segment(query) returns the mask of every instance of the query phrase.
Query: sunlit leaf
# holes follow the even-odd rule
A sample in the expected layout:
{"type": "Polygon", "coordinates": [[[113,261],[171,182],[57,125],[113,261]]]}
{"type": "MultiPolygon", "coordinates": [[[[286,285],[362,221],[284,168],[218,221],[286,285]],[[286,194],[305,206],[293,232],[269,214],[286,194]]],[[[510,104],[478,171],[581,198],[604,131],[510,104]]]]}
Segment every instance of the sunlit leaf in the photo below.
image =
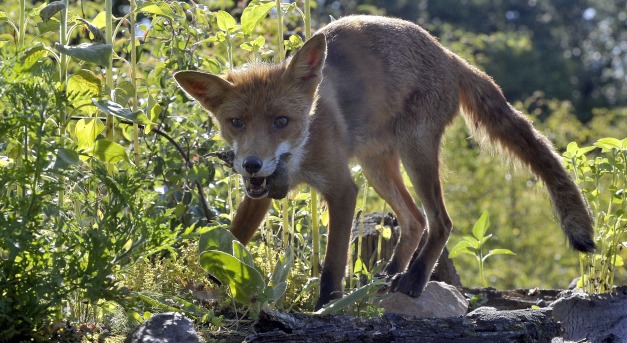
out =
{"type": "Polygon", "coordinates": [[[80,119],[75,126],[75,134],[77,138],[78,142],[78,150],[86,150],[92,148],[98,136],[104,129],[104,125],[100,119],[80,119]]]}
{"type": "Polygon", "coordinates": [[[243,304],[250,304],[256,302],[259,296],[264,294],[266,286],[262,276],[255,268],[248,265],[233,256],[221,251],[212,250],[201,253],[199,261],[203,269],[215,277],[228,287],[235,300],[243,304]]]}
{"type": "Polygon", "coordinates": [[[471,243],[466,241],[461,241],[455,245],[451,250],[449,253],[449,258],[455,258],[462,254],[466,254],[475,255],[475,253],[467,248],[469,248],[473,247],[471,243]]]}
{"type": "Polygon", "coordinates": [[[479,219],[475,224],[472,230],[473,235],[476,239],[480,240],[484,237],[485,233],[489,227],[490,226],[489,217],[489,213],[486,211],[484,211],[479,219]]]}
{"type": "Polygon", "coordinates": [[[622,143],[619,139],[607,137],[608,138],[602,138],[598,140],[594,143],[594,146],[604,149],[608,149],[609,150],[614,149],[618,149],[622,148],[622,143]]]}
{"type": "Polygon", "coordinates": [[[96,75],[96,74],[89,70],[84,69],[80,70],[71,76],[68,80],[67,86],[67,90],[68,94],[72,97],[72,95],[81,99],[89,99],[93,97],[100,97],[102,90],[102,82],[96,75]]]}
{"type": "Polygon", "coordinates": [[[115,163],[123,161],[131,162],[127,154],[126,149],[119,144],[105,139],[100,139],[95,142],[94,147],[91,153],[95,157],[101,161],[109,163],[115,163]]]}
{"type": "Polygon", "coordinates": [[[227,12],[221,10],[216,14],[218,26],[220,30],[227,32],[228,32],[235,27],[236,23],[235,19],[227,12]]]}
{"type": "Polygon", "coordinates": [[[316,312],[316,314],[329,314],[336,313],[341,310],[365,298],[385,285],[385,283],[376,281],[368,284],[357,289],[340,299],[336,301],[330,303],[325,306],[321,309],[316,312]]]}
{"type": "Polygon", "coordinates": [[[241,17],[242,31],[246,34],[252,33],[254,29],[262,19],[266,17],[267,13],[275,6],[275,2],[266,2],[264,3],[258,2],[249,4],[244,10],[241,17]]]}
{"type": "Polygon", "coordinates": [[[199,254],[205,251],[210,250],[218,250],[226,253],[232,255],[233,253],[233,241],[236,239],[230,231],[220,227],[216,227],[205,233],[201,235],[199,241],[198,246],[198,250],[199,254]]]}

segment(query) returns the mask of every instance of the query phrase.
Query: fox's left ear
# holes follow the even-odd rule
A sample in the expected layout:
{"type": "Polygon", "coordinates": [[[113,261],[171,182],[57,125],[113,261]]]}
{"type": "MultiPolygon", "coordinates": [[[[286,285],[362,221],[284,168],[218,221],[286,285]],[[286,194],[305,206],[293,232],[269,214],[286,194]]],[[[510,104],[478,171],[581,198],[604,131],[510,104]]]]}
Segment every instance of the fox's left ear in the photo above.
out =
{"type": "Polygon", "coordinates": [[[301,48],[297,51],[290,61],[286,70],[284,76],[291,78],[295,81],[299,81],[303,83],[303,85],[308,87],[313,86],[311,90],[313,92],[322,78],[322,70],[326,56],[326,38],[323,33],[318,33],[305,42],[301,48]]]}

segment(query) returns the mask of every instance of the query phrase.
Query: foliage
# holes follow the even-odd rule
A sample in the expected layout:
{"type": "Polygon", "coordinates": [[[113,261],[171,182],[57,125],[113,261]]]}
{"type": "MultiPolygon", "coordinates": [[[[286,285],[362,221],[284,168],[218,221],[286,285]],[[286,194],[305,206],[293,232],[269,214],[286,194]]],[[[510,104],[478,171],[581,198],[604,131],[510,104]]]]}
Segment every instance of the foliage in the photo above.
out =
{"type": "MultiPolygon", "coordinates": [[[[243,10],[231,1],[184,2],[155,0],[131,1],[129,9],[112,0],[71,3],[67,1],[33,4],[23,0],[3,4],[0,15],[0,340],[50,340],[77,333],[80,328],[102,328],[122,334],[157,311],[182,310],[202,325],[213,328],[227,325],[223,315],[242,310],[254,315],[266,303],[287,311],[311,311],[317,293],[320,250],[324,252],[328,231],[328,213],[313,191],[304,187],[290,194],[288,200],[275,202],[254,243],[243,249],[225,231],[240,200],[239,177],[215,162],[210,152],[224,150],[211,119],[176,86],[171,77],[176,70],[199,69],[217,73],[251,61],[281,60],[307,37],[308,18],[295,2],[251,1],[243,10]],[[220,299],[227,291],[239,304],[228,310],[230,303],[220,299]],[[210,236],[219,233],[224,245],[210,245],[210,236]],[[219,288],[201,266],[225,285],[219,288]]],[[[489,20],[459,19],[449,9],[472,12],[486,2],[472,1],[462,8],[426,1],[400,3],[365,1],[353,7],[356,11],[419,16],[422,23],[440,36],[443,43],[493,74],[516,106],[531,114],[538,127],[562,150],[573,140],[583,145],[593,137],[616,136],[627,130],[625,108],[588,108],[614,104],[608,95],[622,93],[609,74],[598,84],[599,66],[589,57],[605,48],[596,43],[574,55],[579,42],[567,33],[561,21],[534,22],[547,12],[560,18],[559,6],[538,0],[538,7],[517,9],[522,20],[516,23],[497,16],[489,20]],[[567,73],[574,71],[579,81],[590,77],[592,95],[579,83],[573,86],[567,73]],[[551,41],[567,44],[562,55],[546,58],[552,49],[551,41]],[[563,100],[579,90],[581,99],[563,100]],[[595,94],[597,99],[582,107],[582,102],[595,94]],[[575,117],[592,117],[586,126],[575,117]]],[[[565,286],[575,273],[573,256],[560,241],[557,224],[545,220],[551,216],[548,201],[537,194],[537,180],[478,152],[462,122],[457,120],[447,133],[443,153],[450,173],[445,172],[447,205],[457,228],[471,227],[475,214],[488,209],[492,215],[492,240],[519,252],[519,258],[504,261],[495,258],[483,273],[497,287],[565,286]],[[526,230],[537,226],[548,230],[526,230]]],[[[372,277],[386,262],[356,260],[351,262],[345,298],[324,310],[375,316],[380,314],[371,301],[379,284],[372,277]]],[[[380,211],[384,206],[355,167],[356,180],[364,187],[357,207],[364,211],[380,211]]],[[[578,25],[575,34],[591,39],[603,21],[601,14],[613,10],[594,6],[599,16],[578,25]]],[[[465,284],[477,283],[482,279],[464,259],[455,260],[465,284]]],[[[599,212],[609,225],[619,217],[617,201],[607,212],[608,200],[600,200],[599,212]]],[[[313,4],[314,14],[325,19],[332,2],[313,4]]],[[[615,39],[616,30],[605,31],[601,35],[615,39]]],[[[349,9],[350,1],[341,1],[340,9],[349,9]]],[[[606,172],[604,161],[595,170],[606,172]]],[[[507,11],[508,1],[496,10],[507,11]]],[[[451,244],[462,238],[455,232],[451,244]]],[[[625,282],[618,273],[614,282],[625,282]]],[[[568,8],[582,8],[581,1],[568,8]]]]}
{"type": "Polygon", "coordinates": [[[285,293],[287,286],[287,277],[293,262],[293,255],[291,246],[287,248],[284,255],[280,257],[268,282],[262,277],[262,270],[256,266],[250,253],[229,231],[221,228],[215,228],[201,236],[199,247],[200,256],[199,261],[202,267],[222,283],[227,286],[233,298],[239,303],[249,307],[254,318],[257,317],[262,307],[269,303],[276,303],[285,293]]]}
{"type": "Polygon", "coordinates": [[[598,249],[594,254],[582,255],[580,259],[582,274],[578,286],[589,293],[604,293],[612,290],[617,270],[621,270],[624,265],[623,259],[619,254],[627,245],[627,217],[625,211],[627,207],[627,138],[621,140],[614,138],[602,138],[595,142],[592,146],[580,148],[575,142],[569,144],[563,155],[568,168],[572,170],[595,214],[595,239],[598,249]],[[587,156],[596,150],[601,150],[601,155],[591,158],[587,156]]]}
{"type": "Polygon", "coordinates": [[[486,235],[489,225],[489,213],[485,211],[475,224],[472,230],[472,236],[464,236],[463,240],[456,244],[451,250],[449,256],[450,258],[454,258],[464,254],[472,255],[476,258],[478,265],[480,278],[484,287],[487,287],[487,283],[485,280],[483,271],[484,269],[484,264],[488,257],[495,255],[515,255],[511,250],[499,248],[500,249],[492,249],[484,254],[484,247],[488,240],[493,236],[492,234],[486,235]]]}

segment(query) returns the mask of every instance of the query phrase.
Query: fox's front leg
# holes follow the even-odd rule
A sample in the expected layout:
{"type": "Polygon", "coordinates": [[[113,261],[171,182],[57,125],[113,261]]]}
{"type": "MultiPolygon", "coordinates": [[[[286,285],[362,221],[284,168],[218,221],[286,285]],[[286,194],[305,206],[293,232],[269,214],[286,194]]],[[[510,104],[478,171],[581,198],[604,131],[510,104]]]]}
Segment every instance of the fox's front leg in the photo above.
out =
{"type": "Polygon", "coordinates": [[[245,245],[249,242],[268,211],[271,204],[272,199],[268,198],[254,199],[245,196],[243,200],[239,206],[232,222],[231,231],[234,236],[243,244],[245,245]]]}
{"type": "Polygon", "coordinates": [[[342,297],[342,282],[345,272],[351,231],[352,219],[356,204],[358,189],[349,174],[347,180],[342,184],[333,186],[333,192],[329,192],[324,195],[328,204],[329,214],[329,229],[327,245],[323,268],[320,280],[320,295],[315,308],[317,310],[330,301],[330,300],[342,297]]]}

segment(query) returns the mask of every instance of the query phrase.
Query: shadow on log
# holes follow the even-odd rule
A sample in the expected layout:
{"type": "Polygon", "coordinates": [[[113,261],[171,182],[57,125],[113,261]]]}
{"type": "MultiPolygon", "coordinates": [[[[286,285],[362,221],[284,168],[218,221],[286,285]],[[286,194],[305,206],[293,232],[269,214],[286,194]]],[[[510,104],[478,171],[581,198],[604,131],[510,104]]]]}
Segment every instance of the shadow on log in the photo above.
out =
{"type": "Polygon", "coordinates": [[[418,319],[411,316],[388,314],[376,319],[360,319],[345,315],[328,315],[284,314],[273,311],[262,312],[259,321],[255,326],[256,334],[247,337],[246,342],[441,342],[445,341],[452,342],[546,342],[560,335],[560,325],[552,319],[551,309],[503,311],[499,311],[489,308],[483,308],[464,317],[433,319],[418,319]]]}

